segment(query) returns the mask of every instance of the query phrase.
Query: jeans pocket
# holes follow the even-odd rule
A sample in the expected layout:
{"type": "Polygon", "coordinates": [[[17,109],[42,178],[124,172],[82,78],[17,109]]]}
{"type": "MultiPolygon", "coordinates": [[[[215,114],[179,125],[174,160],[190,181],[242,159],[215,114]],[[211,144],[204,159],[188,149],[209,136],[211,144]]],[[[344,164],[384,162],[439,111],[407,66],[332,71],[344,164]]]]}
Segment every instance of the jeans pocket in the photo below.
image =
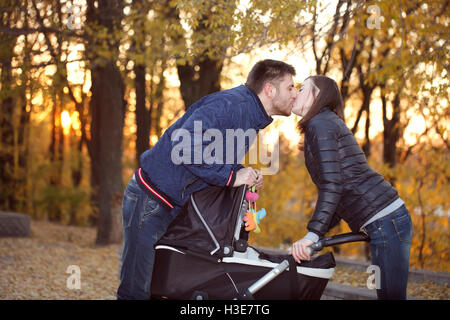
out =
{"type": "Polygon", "coordinates": [[[382,227],[378,227],[378,228],[368,233],[370,239],[370,243],[375,245],[380,244],[384,244],[384,239],[382,227]]]}
{"type": "Polygon", "coordinates": [[[393,218],[392,221],[395,230],[398,237],[401,242],[411,243],[412,235],[412,225],[411,218],[409,214],[405,214],[398,217],[393,218]]]}
{"type": "Polygon", "coordinates": [[[144,208],[143,213],[141,219],[141,223],[145,221],[146,218],[151,216],[158,212],[160,208],[160,204],[156,201],[153,199],[149,197],[147,197],[144,202],[144,208]]]}
{"type": "Polygon", "coordinates": [[[137,204],[138,200],[138,196],[134,194],[129,192],[125,192],[122,202],[122,220],[123,228],[129,228],[131,225],[133,215],[136,209],[137,204]]]}
{"type": "Polygon", "coordinates": [[[370,244],[373,245],[385,245],[385,238],[382,221],[376,220],[370,224],[366,227],[366,231],[370,239],[370,244]]]}

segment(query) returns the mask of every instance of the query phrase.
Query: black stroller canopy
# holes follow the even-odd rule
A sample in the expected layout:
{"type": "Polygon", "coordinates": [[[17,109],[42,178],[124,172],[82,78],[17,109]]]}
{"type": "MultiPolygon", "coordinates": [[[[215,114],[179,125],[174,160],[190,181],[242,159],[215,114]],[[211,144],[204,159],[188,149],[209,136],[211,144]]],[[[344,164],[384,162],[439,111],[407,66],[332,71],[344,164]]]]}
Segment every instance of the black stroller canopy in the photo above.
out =
{"type": "Polygon", "coordinates": [[[233,242],[236,224],[239,216],[242,203],[245,195],[246,187],[244,186],[237,188],[211,186],[192,195],[190,199],[179,214],[169,226],[166,232],[159,241],[157,245],[169,245],[211,255],[216,255],[221,256],[230,254],[233,246],[233,242]]]}

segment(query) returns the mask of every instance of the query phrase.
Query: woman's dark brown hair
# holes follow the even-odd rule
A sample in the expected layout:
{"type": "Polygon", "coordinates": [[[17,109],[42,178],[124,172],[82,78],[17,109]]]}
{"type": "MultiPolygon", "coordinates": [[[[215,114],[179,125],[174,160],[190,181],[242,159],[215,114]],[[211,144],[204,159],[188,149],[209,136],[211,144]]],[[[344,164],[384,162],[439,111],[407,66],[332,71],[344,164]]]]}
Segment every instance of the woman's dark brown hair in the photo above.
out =
{"type": "MultiPolygon", "coordinates": [[[[329,77],[316,75],[318,76],[309,76],[305,81],[309,79],[313,82],[316,87],[320,90],[318,95],[312,105],[310,109],[304,117],[299,121],[297,126],[302,134],[305,132],[308,121],[319,113],[323,108],[327,107],[334,112],[339,117],[344,121],[344,106],[341,94],[339,89],[335,81],[329,77]]],[[[299,146],[300,150],[303,150],[303,142],[301,142],[299,146]]]]}

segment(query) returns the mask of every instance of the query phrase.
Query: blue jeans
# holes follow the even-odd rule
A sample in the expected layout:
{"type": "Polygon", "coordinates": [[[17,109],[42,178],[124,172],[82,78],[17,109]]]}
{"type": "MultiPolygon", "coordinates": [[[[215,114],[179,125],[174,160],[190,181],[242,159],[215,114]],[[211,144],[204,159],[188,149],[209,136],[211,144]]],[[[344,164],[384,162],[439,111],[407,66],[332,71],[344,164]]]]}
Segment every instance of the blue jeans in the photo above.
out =
{"type": "Polygon", "coordinates": [[[370,244],[371,262],[380,268],[380,274],[381,278],[379,289],[377,286],[377,297],[381,300],[405,300],[406,296],[409,267],[409,262],[412,233],[412,224],[410,215],[404,204],[402,206],[387,216],[377,220],[365,227],[366,231],[370,237],[370,244]]]}
{"type": "Polygon", "coordinates": [[[139,187],[133,175],[124,193],[122,205],[123,239],[123,244],[122,265],[120,275],[120,284],[117,293],[117,299],[135,299],[144,300],[150,298],[150,290],[155,251],[153,246],[165,232],[173,217],[170,209],[162,206],[139,187]]]}

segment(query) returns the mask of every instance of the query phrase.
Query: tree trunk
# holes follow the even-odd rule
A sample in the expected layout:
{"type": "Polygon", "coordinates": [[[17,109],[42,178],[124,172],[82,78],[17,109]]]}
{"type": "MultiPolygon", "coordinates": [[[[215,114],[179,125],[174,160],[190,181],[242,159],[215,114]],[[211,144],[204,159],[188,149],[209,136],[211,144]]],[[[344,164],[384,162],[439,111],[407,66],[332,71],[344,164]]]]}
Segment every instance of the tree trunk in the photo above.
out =
{"type": "Polygon", "coordinates": [[[49,148],[50,159],[51,167],[49,180],[49,184],[51,187],[50,191],[52,195],[51,199],[48,203],[47,208],[47,216],[50,221],[56,222],[60,220],[61,214],[61,209],[59,203],[53,196],[61,187],[62,177],[62,159],[63,161],[61,146],[63,142],[63,135],[61,121],[61,111],[58,100],[60,97],[55,92],[53,103],[51,135],[51,142],[49,148]]]}
{"type": "Polygon", "coordinates": [[[90,106],[93,110],[91,127],[94,132],[91,142],[94,149],[94,159],[92,159],[94,176],[98,181],[97,199],[98,201],[98,230],[96,242],[97,245],[104,245],[121,241],[121,205],[123,192],[122,173],[122,147],[124,112],[125,101],[124,100],[124,86],[121,76],[114,63],[110,62],[104,67],[98,67],[92,70],[92,98],[90,106]],[[102,81],[107,78],[110,81],[102,81]]]}
{"type": "Polygon", "coordinates": [[[371,154],[371,143],[369,134],[370,124],[370,106],[367,106],[366,113],[365,132],[365,137],[364,142],[362,146],[362,149],[365,154],[366,158],[369,158],[371,154]]]}
{"type": "MultiPolygon", "coordinates": [[[[18,134],[18,168],[16,178],[16,184],[17,186],[16,191],[21,196],[18,198],[19,212],[29,212],[29,201],[27,184],[28,180],[29,138],[30,119],[31,109],[31,102],[28,102],[27,95],[27,90],[31,90],[31,88],[28,84],[28,77],[30,77],[29,68],[31,64],[31,59],[30,55],[31,47],[29,40],[28,35],[25,35],[23,54],[24,55],[23,59],[21,81],[22,83],[20,87],[20,110],[18,134]]],[[[24,26],[29,27],[28,14],[24,16],[24,26]]],[[[24,6],[28,8],[28,1],[24,1],[24,6]]]]}
{"type": "Polygon", "coordinates": [[[365,128],[365,137],[362,149],[365,154],[367,158],[370,157],[371,153],[371,143],[369,134],[371,118],[370,120],[370,105],[372,93],[375,87],[364,84],[362,85],[363,95],[363,102],[362,109],[365,110],[366,115],[365,128]]]}
{"type": "Polygon", "coordinates": [[[136,93],[136,109],[135,113],[136,117],[136,125],[137,129],[136,136],[136,163],[140,168],[140,155],[144,152],[149,148],[149,141],[151,129],[151,115],[149,110],[147,110],[146,103],[146,90],[145,69],[145,65],[135,65],[134,69],[135,77],[134,81],[136,93]]]}
{"type": "Polygon", "coordinates": [[[205,95],[215,92],[220,91],[220,76],[223,66],[223,59],[214,60],[207,57],[202,57],[200,62],[192,64],[178,65],[177,68],[178,74],[180,81],[180,89],[186,110],[195,102],[205,95]]]}
{"type": "MultiPolygon", "coordinates": [[[[0,127],[0,210],[9,210],[14,211],[16,207],[16,201],[14,187],[14,129],[13,114],[14,116],[13,85],[14,81],[12,71],[12,62],[14,55],[14,48],[16,44],[17,37],[0,32],[0,127]]],[[[14,3],[11,1],[5,1],[2,5],[2,11],[0,15],[0,26],[8,28],[12,26],[15,20],[14,3]]]]}
{"type": "MultiPolygon", "coordinates": [[[[369,46],[367,49],[369,52],[368,59],[366,63],[367,67],[365,73],[363,70],[363,61],[359,61],[356,65],[359,81],[359,88],[361,89],[363,96],[363,101],[360,109],[358,112],[356,120],[351,131],[354,135],[357,130],[358,125],[363,112],[365,111],[367,116],[366,121],[365,129],[366,133],[365,138],[366,139],[364,144],[366,151],[363,145],[363,150],[368,152],[366,156],[370,153],[370,141],[368,133],[370,125],[370,105],[372,93],[376,86],[377,85],[369,84],[366,80],[368,75],[372,72],[371,66],[373,55],[374,42],[374,38],[370,36],[369,40],[369,46]]],[[[358,46],[362,48],[364,44],[365,39],[363,37],[363,40],[359,40],[358,46]]]]}
{"type": "MultiPolygon", "coordinates": [[[[70,132],[70,146],[72,159],[74,159],[73,163],[71,167],[71,174],[73,187],[76,191],[80,186],[82,179],[83,166],[82,155],[83,140],[80,136],[78,139],[72,125],[70,132]]],[[[76,216],[78,205],[72,202],[70,210],[70,216],[69,225],[77,225],[77,216],[76,216]]]]}
{"type": "Polygon", "coordinates": [[[11,63],[11,57],[2,57],[1,64],[1,84],[0,96],[3,100],[0,100],[0,164],[0,208],[4,210],[9,210],[14,211],[16,207],[15,195],[13,186],[14,182],[14,159],[13,155],[14,141],[14,128],[13,124],[14,104],[11,91],[12,78],[11,63]]]}
{"type": "Polygon", "coordinates": [[[387,112],[387,102],[386,97],[382,95],[383,125],[384,125],[383,138],[384,138],[383,145],[383,159],[384,163],[388,164],[391,168],[396,165],[397,157],[397,147],[396,145],[399,139],[400,135],[400,104],[399,93],[396,94],[392,103],[392,108],[393,110],[391,119],[388,119],[387,112]]]}
{"type": "Polygon", "coordinates": [[[90,108],[92,117],[91,122],[92,174],[93,181],[97,190],[98,219],[96,245],[105,245],[122,241],[121,206],[123,193],[122,172],[122,146],[125,109],[126,103],[124,99],[124,83],[116,64],[116,59],[118,52],[119,41],[112,38],[117,30],[121,30],[121,21],[123,13],[123,2],[118,0],[112,1],[100,0],[98,1],[89,1],[87,11],[87,21],[98,25],[106,29],[111,36],[108,42],[111,53],[111,58],[100,57],[96,54],[95,47],[100,39],[92,38],[90,45],[92,46],[89,50],[92,58],[91,62],[91,74],[92,80],[90,108]]]}
{"type": "Polygon", "coordinates": [[[359,36],[355,38],[353,48],[349,57],[347,57],[344,49],[342,47],[340,50],[341,63],[342,71],[342,78],[340,87],[341,95],[345,105],[346,100],[349,98],[349,84],[352,72],[357,62],[357,59],[363,47],[364,37],[359,36]]]}
{"type": "Polygon", "coordinates": [[[27,201],[28,197],[27,186],[29,146],[29,142],[30,112],[27,108],[26,87],[26,82],[24,78],[23,84],[20,90],[20,97],[21,107],[19,120],[18,137],[18,143],[17,141],[18,149],[18,164],[16,179],[16,185],[15,192],[19,194],[19,197],[17,198],[18,204],[18,212],[27,212],[27,201]]]}
{"type": "MultiPolygon", "coordinates": [[[[180,91],[186,110],[195,102],[206,95],[215,92],[220,91],[220,74],[222,70],[224,59],[218,57],[214,59],[209,58],[205,52],[197,55],[192,63],[177,64],[177,70],[180,82],[180,91]]],[[[165,17],[173,24],[178,24],[181,28],[181,21],[178,10],[175,6],[170,5],[170,1],[167,1],[167,9],[164,13],[165,17]]],[[[186,40],[183,36],[178,34],[172,36],[172,40],[178,45],[187,47],[186,40]]],[[[200,19],[198,25],[192,32],[205,32],[208,28],[206,24],[205,25],[206,16],[205,19],[200,19]]],[[[225,54],[225,49],[223,53],[225,54]]]]}
{"type": "MultiPolygon", "coordinates": [[[[163,109],[164,103],[164,99],[163,95],[165,86],[165,79],[164,72],[167,66],[167,61],[162,61],[159,76],[160,81],[156,86],[155,93],[152,92],[152,100],[151,98],[152,103],[151,110],[152,110],[154,104],[156,104],[156,110],[155,119],[151,122],[155,124],[155,129],[157,137],[160,138],[162,134],[161,120],[163,109]]],[[[153,68],[157,68],[154,65],[153,68]]],[[[153,89],[153,84],[152,87],[153,89]]]]}
{"type": "MultiPolygon", "coordinates": [[[[152,121],[151,116],[151,104],[150,106],[150,110],[147,109],[146,97],[147,99],[146,81],[145,77],[146,73],[146,58],[143,63],[140,58],[135,60],[134,69],[135,78],[134,80],[136,99],[135,117],[136,119],[136,163],[139,168],[140,166],[140,155],[148,149],[150,144],[150,137],[152,121]]],[[[147,14],[150,9],[148,7],[148,3],[144,3],[143,0],[132,0],[132,7],[137,11],[138,15],[133,22],[134,36],[132,42],[131,51],[137,56],[142,55],[145,51],[144,43],[146,39],[145,28],[145,22],[147,18],[147,14]]]]}

